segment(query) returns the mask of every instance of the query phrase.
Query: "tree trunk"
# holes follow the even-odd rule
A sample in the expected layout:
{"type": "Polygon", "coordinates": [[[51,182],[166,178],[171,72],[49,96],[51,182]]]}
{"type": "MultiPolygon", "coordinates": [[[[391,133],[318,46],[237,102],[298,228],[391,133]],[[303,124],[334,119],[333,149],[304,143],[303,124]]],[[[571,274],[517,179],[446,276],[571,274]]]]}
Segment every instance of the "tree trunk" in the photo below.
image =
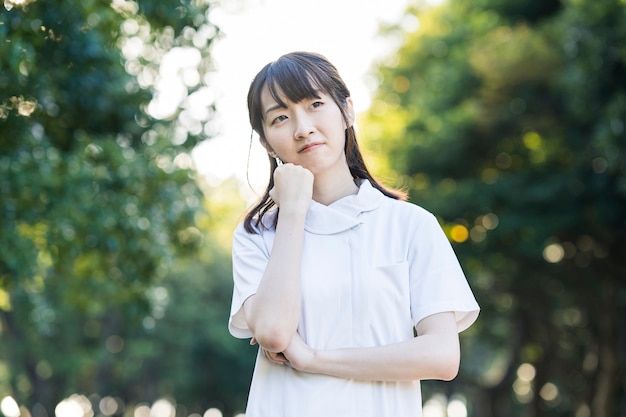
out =
{"type": "Polygon", "coordinates": [[[598,328],[598,351],[599,357],[597,377],[591,405],[591,415],[595,417],[612,417],[612,406],[614,402],[619,374],[618,351],[618,342],[617,337],[619,320],[617,316],[618,312],[615,300],[617,293],[613,282],[607,279],[603,284],[601,295],[598,306],[599,315],[598,328]]]}

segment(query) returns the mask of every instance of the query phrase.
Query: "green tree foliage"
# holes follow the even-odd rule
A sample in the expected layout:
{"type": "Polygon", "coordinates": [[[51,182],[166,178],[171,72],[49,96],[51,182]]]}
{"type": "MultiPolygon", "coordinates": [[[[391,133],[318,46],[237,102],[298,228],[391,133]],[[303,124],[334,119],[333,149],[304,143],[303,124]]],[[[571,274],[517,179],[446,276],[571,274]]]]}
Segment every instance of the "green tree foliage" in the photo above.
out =
{"type": "MultiPolygon", "coordinates": [[[[206,202],[208,215],[202,217],[197,227],[211,232],[198,256],[182,258],[174,264],[172,272],[164,282],[161,291],[165,290],[169,301],[164,307],[163,319],[156,320],[156,324],[144,340],[144,347],[152,346],[149,356],[142,352],[137,352],[137,359],[145,361],[141,371],[128,381],[127,386],[131,391],[133,387],[153,387],[154,391],[173,397],[180,404],[184,404],[187,411],[202,414],[209,406],[221,409],[227,417],[244,411],[257,350],[257,346],[250,346],[247,340],[234,339],[228,332],[227,324],[232,294],[231,243],[233,230],[245,209],[245,203],[238,194],[239,181],[229,181],[207,192],[211,197],[206,202]]],[[[151,398],[145,392],[133,398],[151,398]]],[[[123,366],[124,361],[120,358],[119,363],[123,366]]]]}
{"type": "Polygon", "coordinates": [[[408,14],[420,20],[417,30],[407,33],[393,27],[404,39],[398,51],[378,67],[381,82],[374,103],[364,122],[369,145],[375,152],[387,155],[381,171],[401,173],[398,185],[407,187],[414,201],[438,214],[460,257],[483,309],[478,324],[463,337],[464,353],[461,376],[454,387],[466,394],[471,416],[619,416],[626,407],[625,361],[626,273],[626,131],[626,4],[619,0],[518,1],[483,0],[472,2],[451,0],[434,8],[414,6],[408,14]]]}
{"type": "MultiPolygon", "coordinates": [[[[129,355],[126,364],[112,359],[125,348],[132,351],[142,344],[128,343],[128,337],[151,328],[151,313],[159,303],[158,288],[178,254],[194,253],[204,239],[196,224],[204,200],[191,167],[190,151],[198,141],[206,138],[214,104],[205,100],[204,109],[190,108],[193,97],[206,96],[208,78],[203,76],[210,70],[209,48],[219,31],[207,21],[209,2],[168,0],[148,1],[6,1],[0,15],[0,358],[0,385],[22,404],[51,413],[57,402],[73,392],[100,393],[116,385],[117,381],[131,380],[141,370],[143,357],[129,355]],[[158,97],[159,65],[171,51],[190,53],[193,62],[186,67],[182,96],[169,113],[157,119],[148,111],[158,97]]],[[[154,389],[152,396],[164,393],[154,389]]]]}

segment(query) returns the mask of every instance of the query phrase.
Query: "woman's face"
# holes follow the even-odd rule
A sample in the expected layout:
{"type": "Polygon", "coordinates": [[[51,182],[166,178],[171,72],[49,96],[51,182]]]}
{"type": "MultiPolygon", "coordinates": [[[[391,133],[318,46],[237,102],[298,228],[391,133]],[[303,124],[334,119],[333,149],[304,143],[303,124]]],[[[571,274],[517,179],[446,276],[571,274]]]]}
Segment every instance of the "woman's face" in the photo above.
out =
{"type": "MultiPolygon", "coordinates": [[[[344,148],[346,123],[342,111],[332,98],[321,91],[317,92],[317,97],[307,98],[297,103],[291,102],[281,95],[281,100],[285,103],[286,107],[279,104],[272,96],[266,85],[262,91],[261,100],[263,115],[263,130],[267,141],[266,146],[270,155],[280,158],[283,162],[296,164],[307,168],[315,175],[330,172],[337,169],[346,169],[344,148]]],[[[346,104],[346,111],[350,126],[354,120],[354,113],[351,101],[348,97],[346,104]]]]}

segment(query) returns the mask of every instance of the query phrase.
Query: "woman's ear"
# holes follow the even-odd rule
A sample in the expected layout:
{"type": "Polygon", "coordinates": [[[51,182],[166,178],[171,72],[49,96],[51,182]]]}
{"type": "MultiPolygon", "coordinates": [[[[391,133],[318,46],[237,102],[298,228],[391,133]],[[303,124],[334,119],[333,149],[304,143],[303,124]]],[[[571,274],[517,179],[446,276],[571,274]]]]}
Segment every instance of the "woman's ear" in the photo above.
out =
{"type": "Polygon", "coordinates": [[[278,156],[276,152],[269,146],[265,141],[264,146],[269,156],[273,158],[277,158],[278,156]]]}
{"type": "Polygon", "coordinates": [[[270,157],[275,159],[277,167],[283,164],[283,161],[278,157],[277,153],[270,148],[266,147],[267,152],[270,157]]]}
{"type": "Polygon", "coordinates": [[[278,158],[278,155],[264,138],[260,138],[260,142],[261,144],[266,150],[269,156],[273,158],[278,158]]]}
{"type": "Polygon", "coordinates": [[[351,97],[347,97],[346,99],[345,106],[345,110],[347,122],[347,124],[346,128],[352,127],[354,124],[356,117],[356,116],[353,104],[351,97]]]}

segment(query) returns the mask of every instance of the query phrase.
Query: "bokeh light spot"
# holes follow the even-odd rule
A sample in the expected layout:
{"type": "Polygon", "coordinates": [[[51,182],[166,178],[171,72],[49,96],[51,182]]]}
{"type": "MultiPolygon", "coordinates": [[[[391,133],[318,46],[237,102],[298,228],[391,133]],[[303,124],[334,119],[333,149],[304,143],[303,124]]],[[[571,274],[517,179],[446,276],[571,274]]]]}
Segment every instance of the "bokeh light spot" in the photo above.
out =
{"type": "Polygon", "coordinates": [[[513,384],[513,389],[515,393],[516,397],[519,402],[523,404],[527,404],[531,402],[534,396],[534,391],[533,393],[532,385],[528,382],[524,381],[518,378],[513,384]]]}
{"type": "Polygon", "coordinates": [[[470,235],[471,239],[475,242],[481,242],[485,240],[486,236],[486,231],[484,227],[482,226],[474,226],[470,231],[470,235]]]}
{"type": "Polygon", "coordinates": [[[53,374],[53,370],[49,363],[47,361],[43,360],[37,363],[36,368],[36,372],[39,377],[45,380],[45,379],[49,379],[53,374]]]}
{"type": "Polygon", "coordinates": [[[118,335],[111,335],[106,339],[105,344],[106,349],[111,353],[115,354],[119,353],[123,350],[124,346],[124,342],[123,338],[118,335]]]}
{"type": "Polygon", "coordinates": [[[465,403],[462,399],[455,398],[448,403],[447,410],[448,417],[467,417],[467,408],[465,403]]]}
{"type": "Polygon", "coordinates": [[[0,403],[0,411],[7,417],[20,417],[20,410],[18,405],[16,401],[10,396],[5,396],[0,403]]]}
{"type": "Polygon", "coordinates": [[[526,147],[531,150],[536,150],[540,148],[542,144],[542,139],[540,135],[536,132],[532,131],[534,132],[527,132],[523,137],[523,142],[526,147]]]}
{"type": "Polygon", "coordinates": [[[436,394],[425,402],[423,406],[423,417],[446,417],[446,397],[440,394],[436,394]]]}
{"type": "Polygon", "coordinates": [[[535,368],[532,364],[526,363],[519,365],[517,372],[517,377],[521,380],[525,382],[529,382],[533,380],[534,379],[536,375],[536,370],[535,368]]]}
{"type": "Polygon", "coordinates": [[[559,395],[559,391],[557,386],[555,384],[551,383],[546,383],[541,389],[539,393],[540,397],[546,401],[550,402],[556,400],[559,395]]]}
{"type": "Polygon", "coordinates": [[[133,415],[135,417],[150,417],[151,412],[150,407],[144,404],[143,404],[136,406],[133,415]]]}
{"type": "Polygon", "coordinates": [[[91,417],[94,415],[90,400],[83,395],[73,394],[71,396],[61,401],[55,408],[55,413],[56,417],[91,417]]]}
{"type": "Polygon", "coordinates": [[[512,166],[512,158],[509,153],[504,152],[500,152],[495,158],[495,163],[498,168],[502,169],[506,169],[512,166]]]}
{"type": "Polygon", "coordinates": [[[451,228],[450,232],[450,236],[453,241],[460,243],[464,242],[468,239],[469,235],[469,231],[465,226],[461,225],[456,225],[451,228]]]}
{"type": "Polygon", "coordinates": [[[207,410],[206,410],[203,416],[204,417],[223,417],[223,413],[219,409],[215,408],[211,408],[207,410]]]}
{"type": "Polygon", "coordinates": [[[485,168],[481,173],[481,180],[486,184],[495,184],[499,177],[499,175],[497,170],[493,168],[485,168]]]}
{"type": "Polygon", "coordinates": [[[173,404],[169,401],[165,399],[159,399],[153,404],[150,410],[150,417],[175,417],[175,408],[173,404]]]}
{"type": "Polygon", "coordinates": [[[498,216],[493,213],[488,213],[481,217],[481,223],[484,228],[488,230],[492,230],[496,228],[499,224],[499,220],[498,216]]]}
{"type": "Polygon", "coordinates": [[[116,399],[110,396],[106,396],[100,400],[99,404],[99,408],[102,413],[106,416],[110,416],[115,414],[120,411],[120,405],[116,399]]]}
{"type": "Polygon", "coordinates": [[[411,84],[409,79],[403,76],[399,76],[394,79],[393,83],[393,87],[396,92],[400,93],[404,93],[409,90],[411,84]]]}
{"type": "Polygon", "coordinates": [[[590,407],[586,404],[584,404],[579,407],[578,408],[576,411],[575,417],[589,417],[591,416],[590,407]]]}
{"type": "Polygon", "coordinates": [[[544,259],[548,262],[553,263],[557,263],[561,261],[565,256],[565,252],[562,245],[558,243],[552,243],[544,248],[543,255],[544,259]]]}
{"type": "Polygon", "coordinates": [[[592,160],[592,167],[593,169],[596,174],[601,174],[607,171],[608,167],[608,161],[604,158],[601,157],[597,157],[592,160]]]}

